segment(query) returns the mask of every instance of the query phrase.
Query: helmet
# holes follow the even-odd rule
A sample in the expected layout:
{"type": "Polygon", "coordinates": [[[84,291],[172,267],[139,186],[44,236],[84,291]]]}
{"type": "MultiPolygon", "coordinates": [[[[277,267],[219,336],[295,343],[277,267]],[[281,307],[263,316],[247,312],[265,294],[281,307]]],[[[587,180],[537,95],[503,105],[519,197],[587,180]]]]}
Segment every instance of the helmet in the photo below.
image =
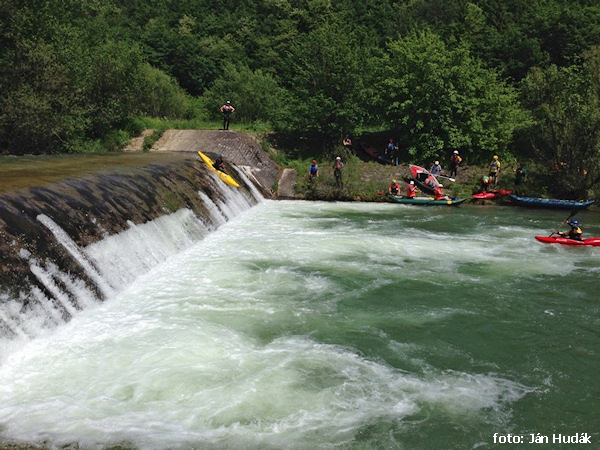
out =
{"type": "Polygon", "coordinates": [[[389,142],[393,142],[393,139],[391,138],[389,138],[389,142]]]}
{"type": "Polygon", "coordinates": [[[414,181],[411,180],[410,183],[412,185],[414,185],[414,181]]]}
{"type": "Polygon", "coordinates": [[[315,160],[312,161],[313,164],[317,164],[317,161],[315,160]]]}
{"type": "Polygon", "coordinates": [[[438,165],[439,163],[439,161],[435,161],[434,164],[438,165]]]}
{"type": "Polygon", "coordinates": [[[460,153],[456,150],[455,149],[453,153],[456,154],[460,153]]]}
{"type": "Polygon", "coordinates": [[[493,158],[494,160],[498,160],[500,158],[496,155],[494,155],[493,158]]]}
{"type": "Polygon", "coordinates": [[[397,183],[397,180],[393,179],[392,182],[393,183],[397,183]]]}
{"type": "Polygon", "coordinates": [[[489,181],[489,176],[485,175],[484,177],[483,175],[483,181],[485,182],[489,181]]]}
{"type": "Polygon", "coordinates": [[[341,160],[341,157],[337,156],[339,157],[336,157],[336,160],[339,160],[337,161],[341,160]]]}
{"type": "Polygon", "coordinates": [[[573,219],[575,220],[571,220],[568,222],[570,225],[577,226],[578,228],[579,224],[578,220],[577,220],[573,219]]]}
{"type": "Polygon", "coordinates": [[[226,102],[226,104],[230,104],[231,103],[228,99],[226,102]]]}

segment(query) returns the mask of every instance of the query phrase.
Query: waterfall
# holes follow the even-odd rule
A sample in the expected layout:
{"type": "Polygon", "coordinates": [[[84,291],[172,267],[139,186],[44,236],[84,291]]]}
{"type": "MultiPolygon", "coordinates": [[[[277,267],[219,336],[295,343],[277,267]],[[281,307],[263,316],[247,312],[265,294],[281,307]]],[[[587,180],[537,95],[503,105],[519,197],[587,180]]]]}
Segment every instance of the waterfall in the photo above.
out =
{"type": "MultiPolygon", "coordinates": [[[[44,202],[36,208],[28,223],[36,233],[32,233],[33,242],[24,242],[13,239],[11,243],[13,260],[20,260],[27,279],[16,294],[3,291],[0,285],[0,344],[6,348],[9,342],[30,339],[40,335],[68,321],[81,311],[109,300],[144,274],[174,255],[190,247],[216,229],[263,199],[248,177],[238,170],[242,185],[238,190],[228,186],[205,170],[198,175],[197,167],[184,167],[183,173],[169,171],[168,178],[156,175],[157,169],[134,180],[130,176],[123,186],[115,186],[111,196],[103,196],[101,200],[109,203],[108,207],[96,199],[85,199],[95,207],[82,214],[80,197],[75,200],[67,198],[68,207],[59,209],[48,206],[48,194],[44,191],[44,202]],[[189,192],[191,177],[196,177],[196,191],[189,192]],[[148,196],[149,185],[157,190],[157,196],[148,196]],[[182,203],[183,207],[173,208],[170,203],[182,203]],[[139,215],[149,219],[140,223],[139,215]],[[162,193],[167,182],[169,190],[162,193]],[[120,231],[108,233],[116,228],[120,231]]],[[[99,186],[90,187],[85,180],[85,187],[78,190],[87,195],[99,186]]],[[[9,211],[15,215],[27,212],[18,205],[9,211]]],[[[64,198],[64,186],[55,190],[64,198]]],[[[19,225],[24,222],[19,216],[19,225]]]]}

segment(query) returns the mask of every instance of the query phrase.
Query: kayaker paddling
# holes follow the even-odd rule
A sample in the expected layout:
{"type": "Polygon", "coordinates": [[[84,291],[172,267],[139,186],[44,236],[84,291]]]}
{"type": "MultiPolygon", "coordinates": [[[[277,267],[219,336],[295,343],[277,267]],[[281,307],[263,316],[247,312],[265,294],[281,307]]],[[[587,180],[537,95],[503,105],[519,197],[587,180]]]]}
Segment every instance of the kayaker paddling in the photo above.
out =
{"type": "Polygon", "coordinates": [[[578,220],[573,219],[571,220],[567,220],[566,219],[564,223],[568,224],[572,228],[567,232],[560,232],[557,230],[554,231],[553,234],[557,234],[559,236],[567,238],[574,240],[581,241],[583,240],[582,235],[582,231],[579,225],[580,225],[578,220]]]}

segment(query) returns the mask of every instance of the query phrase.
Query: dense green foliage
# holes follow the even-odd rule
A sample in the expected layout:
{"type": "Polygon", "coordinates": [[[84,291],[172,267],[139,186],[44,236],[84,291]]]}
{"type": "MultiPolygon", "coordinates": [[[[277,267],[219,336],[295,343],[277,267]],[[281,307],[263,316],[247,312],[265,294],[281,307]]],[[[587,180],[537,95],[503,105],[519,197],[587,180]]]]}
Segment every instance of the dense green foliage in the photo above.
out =
{"type": "Polygon", "coordinates": [[[458,148],[470,163],[484,163],[495,153],[508,160],[522,158],[534,165],[556,160],[562,169],[544,175],[561,178],[556,190],[583,197],[597,183],[600,170],[598,117],[597,47],[600,43],[600,4],[591,0],[549,0],[529,2],[520,0],[271,0],[189,1],[149,0],[65,0],[57,3],[38,0],[3,0],[0,4],[0,151],[15,154],[92,151],[119,147],[125,137],[139,132],[140,116],[218,122],[220,104],[230,99],[236,108],[232,124],[253,124],[282,132],[319,136],[322,147],[315,152],[326,152],[344,135],[367,130],[387,132],[397,136],[402,149],[416,162],[429,162],[458,148]]]}

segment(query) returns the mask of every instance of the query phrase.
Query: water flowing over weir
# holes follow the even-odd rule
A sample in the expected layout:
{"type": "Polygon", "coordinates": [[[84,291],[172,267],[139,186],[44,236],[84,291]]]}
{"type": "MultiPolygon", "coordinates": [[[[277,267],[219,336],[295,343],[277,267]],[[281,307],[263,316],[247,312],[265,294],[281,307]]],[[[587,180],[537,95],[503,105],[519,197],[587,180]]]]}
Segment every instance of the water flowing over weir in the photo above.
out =
{"type": "Polygon", "coordinates": [[[268,188],[261,186],[249,167],[232,167],[233,175],[242,183],[239,189],[229,187],[190,155],[181,154],[176,156],[154,156],[152,164],[137,163],[132,167],[15,191],[0,196],[0,333],[0,342],[5,349],[11,341],[35,337],[68,321],[80,311],[113,296],[131,284],[134,280],[171,256],[195,243],[240,213],[261,201],[268,188]]]}

